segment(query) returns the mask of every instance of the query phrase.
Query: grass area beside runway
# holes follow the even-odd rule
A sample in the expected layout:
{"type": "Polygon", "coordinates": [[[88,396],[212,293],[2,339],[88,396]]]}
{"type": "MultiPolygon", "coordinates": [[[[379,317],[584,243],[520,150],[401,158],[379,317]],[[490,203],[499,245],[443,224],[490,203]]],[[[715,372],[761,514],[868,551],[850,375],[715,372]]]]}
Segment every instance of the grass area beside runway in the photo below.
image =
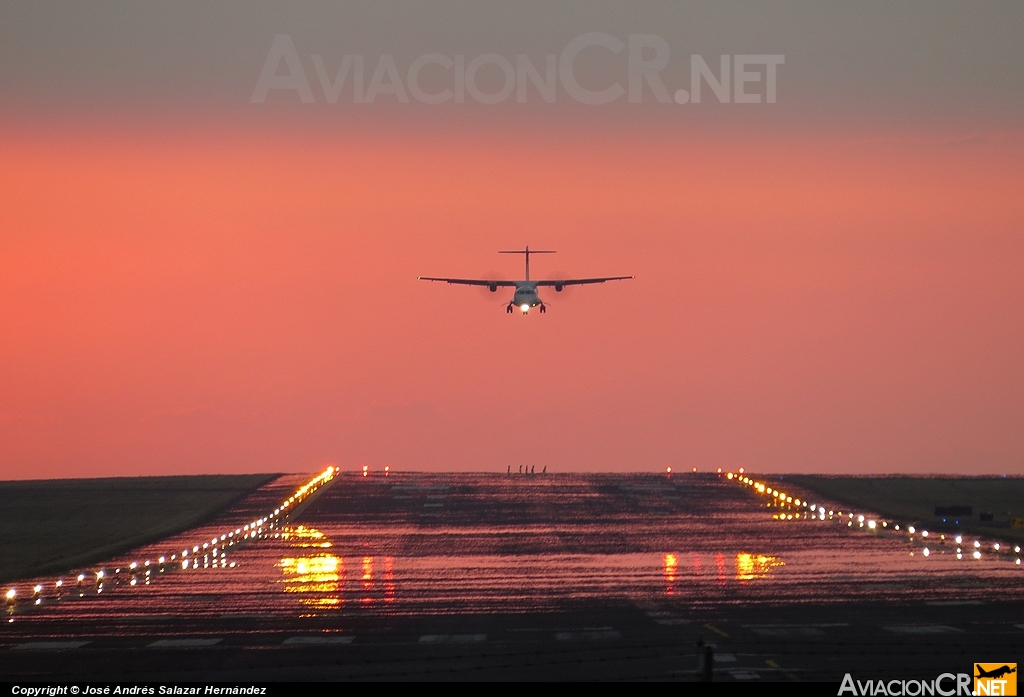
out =
{"type": "Polygon", "coordinates": [[[76,568],[188,529],[206,521],[240,498],[275,478],[277,474],[253,475],[210,475],[18,481],[0,482],[0,580],[4,582],[76,568]]]}
{"type": "Polygon", "coordinates": [[[936,506],[972,506],[971,516],[947,516],[946,527],[952,528],[954,519],[961,522],[957,528],[968,532],[1024,543],[1024,528],[1009,528],[1009,518],[1024,517],[1024,478],[1010,477],[942,477],[787,475],[782,480],[815,492],[836,502],[869,510],[894,519],[927,523],[937,527],[942,526],[942,517],[935,514],[936,506]],[[993,522],[981,522],[980,513],[993,513],[993,522]]]}

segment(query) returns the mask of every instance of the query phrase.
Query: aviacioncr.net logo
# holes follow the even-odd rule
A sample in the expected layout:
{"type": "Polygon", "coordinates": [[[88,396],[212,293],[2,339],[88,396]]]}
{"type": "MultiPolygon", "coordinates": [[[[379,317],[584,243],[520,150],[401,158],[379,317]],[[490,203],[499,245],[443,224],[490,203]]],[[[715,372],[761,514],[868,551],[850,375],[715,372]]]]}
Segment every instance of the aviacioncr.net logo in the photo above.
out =
{"type": "Polygon", "coordinates": [[[970,673],[944,673],[932,680],[903,679],[881,680],[856,680],[848,673],[844,676],[837,696],[850,695],[857,697],[919,697],[925,695],[929,697],[936,695],[943,697],[969,697],[975,694],[972,690],[970,673]]]}
{"type": "Polygon", "coordinates": [[[987,697],[991,695],[1006,696],[1013,696],[1017,694],[1017,682],[1016,677],[1017,663],[974,663],[974,695],[987,697]]]}

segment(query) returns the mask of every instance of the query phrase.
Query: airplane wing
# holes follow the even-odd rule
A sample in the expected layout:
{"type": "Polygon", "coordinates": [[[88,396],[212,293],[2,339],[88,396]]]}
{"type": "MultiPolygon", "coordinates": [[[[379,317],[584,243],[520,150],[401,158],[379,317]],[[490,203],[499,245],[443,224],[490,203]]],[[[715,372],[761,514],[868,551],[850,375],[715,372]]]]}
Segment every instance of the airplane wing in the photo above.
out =
{"type": "Polygon", "coordinates": [[[563,286],[589,284],[602,283],[609,281],[634,279],[634,276],[623,276],[619,277],[609,277],[599,278],[577,279],[555,280],[543,280],[535,282],[537,286],[552,286],[559,288],[563,286]]]}
{"type": "Polygon", "coordinates": [[[511,281],[490,280],[470,279],[444,278],[423,277],[418,277],[418,280],[436,281],[445,282],[452,284],[457,284],[483,286],[488,287],[492,286],[509,287],[515,287],[517,282],[511,281]]]}

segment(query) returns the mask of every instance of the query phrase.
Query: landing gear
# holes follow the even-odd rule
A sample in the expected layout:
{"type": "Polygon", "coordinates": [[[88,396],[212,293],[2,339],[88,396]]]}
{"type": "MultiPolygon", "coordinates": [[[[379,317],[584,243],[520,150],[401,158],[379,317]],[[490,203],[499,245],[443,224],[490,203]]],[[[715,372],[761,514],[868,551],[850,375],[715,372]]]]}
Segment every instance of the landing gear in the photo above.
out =
{"type": "Polygon", "coordinates": [[[542,304],[539,307],[539,312],[543,314],[544,313],[546,313],[546,305],[542,304]]]}
{"type": "Polygon", "coordinates": [[[507,313],[513,313],[514,309],[513,305],[510,303],[507,307],[506,309],[507,313]]]}

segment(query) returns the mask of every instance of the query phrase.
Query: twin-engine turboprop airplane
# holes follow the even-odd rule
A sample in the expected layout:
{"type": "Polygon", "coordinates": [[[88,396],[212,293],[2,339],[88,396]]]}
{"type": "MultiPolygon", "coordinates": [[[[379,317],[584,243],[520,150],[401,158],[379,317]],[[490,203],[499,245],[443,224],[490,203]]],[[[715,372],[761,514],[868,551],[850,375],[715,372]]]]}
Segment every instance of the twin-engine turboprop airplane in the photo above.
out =
{"type": "Polygon", "coordinates": [[[498,251],[502,254],[525,254],[525,280],[515,281],[422,277],[417,280],[438,281],[454,284],[485,286],[492,292],[496,292],[498,287],[515,287],[514,296],[505,308],[511,314],[517,306],[525,316],[532,307],[539,307],[539,311],[544,314],[547,310],[547,306],[540,298],[537,291],[538,287],[553,286],[556,292],[561,292],[565,286],[601,283],[608,281],[631,279],[635,276],[626,276],[579,279],[530,280],[530,266],[529,259],[531,254],[550,254],[556,252],[549,250],[530,250],[528,246],[523,250],[498,251]]]}

